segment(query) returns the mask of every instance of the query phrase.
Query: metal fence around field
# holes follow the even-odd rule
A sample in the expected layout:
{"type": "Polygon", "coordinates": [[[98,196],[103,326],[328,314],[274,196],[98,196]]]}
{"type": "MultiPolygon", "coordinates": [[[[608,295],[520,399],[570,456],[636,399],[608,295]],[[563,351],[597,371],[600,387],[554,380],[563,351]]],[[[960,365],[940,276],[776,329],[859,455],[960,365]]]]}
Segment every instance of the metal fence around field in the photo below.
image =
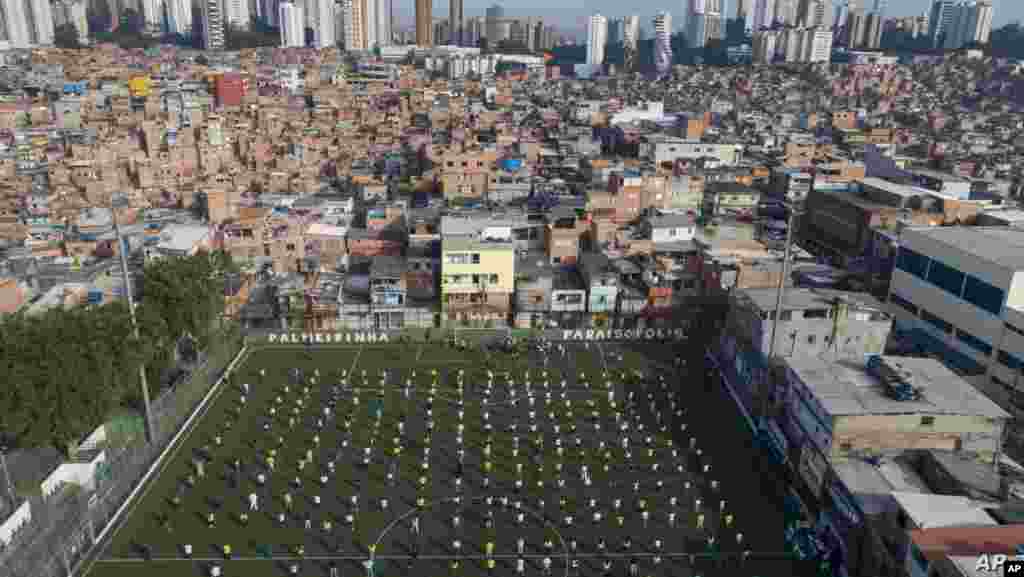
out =
{"type": "Polygon", "coordinates": [[[143,435],[119,443],[112,439],[106,446],[108,467],[105,474],[97,476],[95,490],[85,491],[78,487],[67,485],[48,498],[37,496],[31,498],[32,519],[9,546],[0,552],[0,577],[64,577],[73,575],[75,570],[96,543],[97,537],[185,421],[190,413],[216,382],[242,348],[242,338],[236,327],[216,338],[194,369],[153,400],[154,441],[147,444],[143,435]]]}

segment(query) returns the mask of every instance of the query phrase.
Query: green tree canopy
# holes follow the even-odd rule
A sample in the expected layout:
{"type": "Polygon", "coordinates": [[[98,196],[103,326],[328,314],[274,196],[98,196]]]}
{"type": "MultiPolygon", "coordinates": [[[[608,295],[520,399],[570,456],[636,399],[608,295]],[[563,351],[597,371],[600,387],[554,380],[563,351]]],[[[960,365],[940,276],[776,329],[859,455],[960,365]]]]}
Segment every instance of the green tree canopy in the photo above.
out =
{"type": "Polygon", "coordinates": [[[174,361],[174,347],[181,336],[190,333],[201,347],[207,346],[224,306],[224,275],[236,270],[225,253],[200,253],[194,256],[159,260],[146,264],[142,286],[143,297],[136,310],[141,338],[135,339],[127,304],[119,299],[106,304],[53,309],[32,316],[23,312],[0,318],[0,346],[5,362],[0,364],[0,429],[4,442],[16,447],[53,446],[64,451],[106,420],[120,406],[138,406],[139,389],[138,372],[141,363],[146,363],[150,383],[158,384],[160,376],[174,361]]]}

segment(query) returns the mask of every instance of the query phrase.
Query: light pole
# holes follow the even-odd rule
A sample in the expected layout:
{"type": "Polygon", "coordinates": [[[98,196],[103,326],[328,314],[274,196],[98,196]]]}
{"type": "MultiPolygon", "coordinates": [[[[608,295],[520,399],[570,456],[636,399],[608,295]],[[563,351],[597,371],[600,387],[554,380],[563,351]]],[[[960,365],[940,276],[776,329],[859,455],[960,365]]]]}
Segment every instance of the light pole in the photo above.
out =
{"type": "Polygon", "coordinates": [[[4,475],[6,492],[12,509],[16,508],[17,503],[15,499],[14,493],[6,460],[7,446],[0,446],[0,467],[2,467],[4,475]]]}
{"type": "MultiPolygon", "coordinates": [[[[120,231],[117,213],[117,209],[128,205],[127,199],[122,195],[116,195],[112,197],[111,212],[117,240],[125,295],[127,300],[134,337],[139,341],[140,337],[135,311],[135,305],[129,273],[125,244],[120,231]]],[[[155,436],[149,392],[147,381],[145,363],[140,363],[139,368],[139,378],[144,408],[145,431],[147,442],[154,442],[155,436]]]]}
{"type": "MultiPolygon", "coordinates": [[[[786,279],[788,275],[789,262],[791,258],[793,234],[793,230],[798,212],[798,207],[790,203],[787,207],[789,211],[787,226],[786,239],[783,260],[777,287],[776,303],[771,330],[771,337],[769,345],[768,358],[769,368],[770,370],[776,347],[777,328],[782,311],[786,279]]],[[[769,398],[768,391],[764,390],[762,394],[762,407],[761,416],[763,420],[768,414],[769,398]]],[[[767,390],[768,385],[764,383],[767,390]]],[[[770,377],[767,381],[771,381],[770,377]]]]}

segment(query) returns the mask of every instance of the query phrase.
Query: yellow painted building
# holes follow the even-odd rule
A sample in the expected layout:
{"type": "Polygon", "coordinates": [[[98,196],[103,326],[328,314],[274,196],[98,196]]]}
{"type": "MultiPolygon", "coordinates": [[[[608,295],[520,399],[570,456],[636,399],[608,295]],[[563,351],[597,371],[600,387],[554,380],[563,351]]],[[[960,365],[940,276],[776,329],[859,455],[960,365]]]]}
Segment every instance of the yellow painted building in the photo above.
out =
{"type": "Polygon", "coordinates": [[[510,312],[515,283],[515,251],[513,243],[501,241],[485,241],[463,238],[445,239],[442,244],[442,262],[441,279],[442,309],[447,323],[490,323],[506,321],[510,312]]]}
{"type": "Polygon", "coordinates": [[[138,76],[132,77],[129,82],[129,91],[132,97],[146,97],[150,94],[151,78],[147,75],[138,76]]]}

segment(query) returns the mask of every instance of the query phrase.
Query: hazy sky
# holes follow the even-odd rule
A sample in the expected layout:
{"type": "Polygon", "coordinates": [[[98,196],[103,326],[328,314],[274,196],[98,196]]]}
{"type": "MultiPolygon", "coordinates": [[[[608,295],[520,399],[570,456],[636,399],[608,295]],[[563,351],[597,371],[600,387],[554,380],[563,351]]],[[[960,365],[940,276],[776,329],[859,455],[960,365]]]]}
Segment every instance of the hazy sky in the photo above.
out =
{"type": "MultiPolygon", "coordinates": [[[[597,12],[610,17],[637,14],[641,17],[643,27],[649,30],[651,18],[659,11],[665,10],[672,14],[674,27],[680,28],[685,20],[684,12],[685,0],[666,1],[660,0],[507,0],[497,2],[505,7],[506,16],[538,16],[560,27],[569,28],[584,28],[588,15],[597,12]]],[[[994,26],[998,27],[1015,20],[1024,20],[1024,0],[992,0],[994,8],[994,26]]],[[[923,14],[930,8],[931,0],[889,0],[887,12],[888,16],[905,16],[923,14]]],[[[413,23],[414,0],[392,0],[395,11],[402,22],[413,23]]],[[[464,0],[464,12],[466,16],[482,16],[494,0],[464,0]]],[[[448,0],[433,0],[433,10],[436,17],[447,17],[448,0]]],[[[729,18],[734,15],[737,0],[723,0],[729,18]]]]}

